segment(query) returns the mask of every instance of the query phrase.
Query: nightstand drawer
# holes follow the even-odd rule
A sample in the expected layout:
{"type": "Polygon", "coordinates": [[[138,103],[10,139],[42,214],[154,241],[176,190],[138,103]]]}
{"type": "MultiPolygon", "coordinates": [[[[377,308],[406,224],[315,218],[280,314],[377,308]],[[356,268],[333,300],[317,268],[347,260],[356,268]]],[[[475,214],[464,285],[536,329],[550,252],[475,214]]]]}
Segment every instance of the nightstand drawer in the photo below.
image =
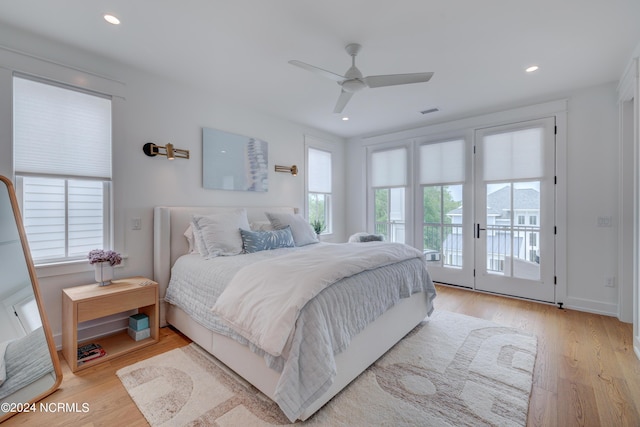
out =
{"type": "Polygon", "coordinates": [[[156,291],[155,287],[141,287],[140,289],[113,295],[112,297],[101,298],[79,302],[77,305],[77,321],[81,322],[102,317],[119,312],[127,311],[141,307],[148,306],[156,304],[156,291]]]}

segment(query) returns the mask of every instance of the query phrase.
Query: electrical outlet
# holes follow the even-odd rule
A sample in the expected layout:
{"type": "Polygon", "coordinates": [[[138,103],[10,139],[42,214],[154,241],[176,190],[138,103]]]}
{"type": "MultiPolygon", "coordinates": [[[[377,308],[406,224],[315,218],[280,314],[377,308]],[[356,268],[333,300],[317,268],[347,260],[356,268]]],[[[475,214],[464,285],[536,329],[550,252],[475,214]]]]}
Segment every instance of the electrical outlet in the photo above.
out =
{"type": "Polygon", "coordinates": [[[598,216],[597,219],[597,226],[600,227],[612,227],[612,223],[613,221],[612,216],[598,216]]]}
{"type": "Polygon", "coordinates": [[[134,217],[133,219],[132,217],[131,229],[134,230],[141,230],[141,218],[139,217],[134,217]]]}
{"type": "Polygon", "coordinates": [[[614,288],[615,286],[615,277],[611,276],[607,277],[605,277],[604,284],[605,287],[614,288]]]}

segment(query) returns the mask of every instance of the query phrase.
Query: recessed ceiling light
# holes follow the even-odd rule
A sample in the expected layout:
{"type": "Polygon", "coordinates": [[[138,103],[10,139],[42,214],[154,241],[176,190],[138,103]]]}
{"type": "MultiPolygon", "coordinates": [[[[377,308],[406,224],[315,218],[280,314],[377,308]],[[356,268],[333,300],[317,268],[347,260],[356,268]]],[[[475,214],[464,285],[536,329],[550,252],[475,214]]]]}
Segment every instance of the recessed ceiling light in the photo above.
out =
{"type": "Polygon", "coordinates": [[[536,64],[525,69],[526,72],[529,73],[533,72],[538,70],[539,68],[536,64]]]}
{"type": "Polygon", "coordinates": [[[342,121],[348,121],[349,119],[349,117],[344,116],[343,118],[342,116],[342,121]]]}
{"type": "Polygon", "coordinates": [[[103,15],[103,17],[107,22],[114,25],[118,25],[120,24],[120,20],[115,16],[110,14],[107,14],[103,15]]]}

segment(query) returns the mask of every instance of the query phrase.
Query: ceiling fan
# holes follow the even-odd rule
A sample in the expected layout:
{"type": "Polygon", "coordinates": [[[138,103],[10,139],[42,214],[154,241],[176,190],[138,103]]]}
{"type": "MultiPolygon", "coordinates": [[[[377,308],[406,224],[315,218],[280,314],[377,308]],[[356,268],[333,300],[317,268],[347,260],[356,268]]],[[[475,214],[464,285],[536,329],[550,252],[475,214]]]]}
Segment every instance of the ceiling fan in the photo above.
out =
{"type": "Polygon", "coordinates": [[[352,57],[352,65],[343,76],[300,61],[294,60],[288,61],[291,64],[320,75],[335,81],[341,86],[341,92],[334,109],[334,113],[341,113],[353,95],[355,93],[367,87],[372,88],[426,82],[430,80],[434,73],[430,72],[370,76],[364,77],[355,64],[355,58],[362,46],[356,43],[350,43],[345,48],[346,52],[352,57]]]}

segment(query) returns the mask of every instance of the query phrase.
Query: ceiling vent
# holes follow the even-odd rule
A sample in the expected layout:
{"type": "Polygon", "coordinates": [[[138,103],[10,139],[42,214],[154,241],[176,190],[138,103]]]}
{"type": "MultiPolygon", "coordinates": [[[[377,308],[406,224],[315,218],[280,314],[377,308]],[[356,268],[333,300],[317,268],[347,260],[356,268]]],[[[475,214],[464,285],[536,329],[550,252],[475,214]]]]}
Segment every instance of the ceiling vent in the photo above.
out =
{"type": "Polygon", "coordinates": [[[436,112],[440,111],[439,110],[438,108],[433,108],[425,110],[419,112],[424,115],[436,112]]]}

